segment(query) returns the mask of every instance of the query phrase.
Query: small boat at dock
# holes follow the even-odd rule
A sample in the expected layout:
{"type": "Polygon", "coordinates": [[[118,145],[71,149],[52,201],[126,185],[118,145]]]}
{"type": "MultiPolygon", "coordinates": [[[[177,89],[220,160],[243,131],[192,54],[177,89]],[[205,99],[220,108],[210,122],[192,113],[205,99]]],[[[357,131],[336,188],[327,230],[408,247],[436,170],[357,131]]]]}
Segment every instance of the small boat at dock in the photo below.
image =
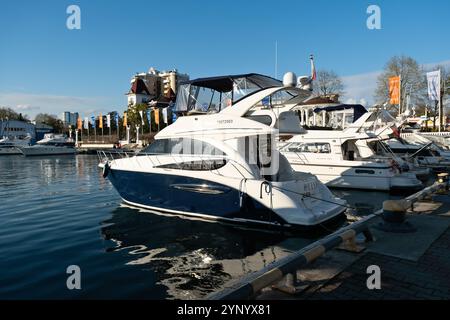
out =
{"type": "Polygon", "coordinates": [[[20,147],[25,147],[30,145],[31,141],[31,137],[27,136],[29,137],[22,138],[10,137],[5,137],[1,139],[0,140],[0,155],[21,155],[22,153],[20,149],[20,147]]]}
{"type": "Polygon", "coordinates": [[[60,155],[72,155],[76,153],[75,144],[74,140],[62,134],[45,134],[43,139],[37,142],[37,144],[32,146],[27,146],[19,148],[23,155],[28,156],[37,156],[60,155]]]}

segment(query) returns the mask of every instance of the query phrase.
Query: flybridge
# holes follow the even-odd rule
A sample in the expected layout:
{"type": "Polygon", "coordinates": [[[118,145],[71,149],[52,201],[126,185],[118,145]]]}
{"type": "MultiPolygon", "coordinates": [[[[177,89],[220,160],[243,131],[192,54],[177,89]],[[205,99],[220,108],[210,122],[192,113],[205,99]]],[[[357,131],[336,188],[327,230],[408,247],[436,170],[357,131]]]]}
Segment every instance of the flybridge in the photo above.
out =
{"type": "Polygon", "coordinates": [[[253,73],[248,74],[233,75],[205,78],[201,78],[181,83],[178,89],[177,99],[175,109],[176,112],[218,112],[246,97],[260,90],[272,87],[279,87],[283,85],[281,81],[264,75],[253,73]]]}

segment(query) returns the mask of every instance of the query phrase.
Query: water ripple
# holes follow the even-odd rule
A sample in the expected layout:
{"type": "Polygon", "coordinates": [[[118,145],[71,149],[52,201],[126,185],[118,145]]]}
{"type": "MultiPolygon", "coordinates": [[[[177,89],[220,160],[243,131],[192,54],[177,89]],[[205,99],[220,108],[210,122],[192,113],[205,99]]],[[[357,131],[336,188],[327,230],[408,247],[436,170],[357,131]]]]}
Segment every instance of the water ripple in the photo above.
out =
{"type": "Polygon", "coordinates": [[[122,205],[120,198],[109,182],[102,178],[95,156],[80,155],[71,157],[29,158],[12,156],[0,158],[0,284],[0,299],[72,299],[76,298],[123,299],[139,298],[158,299],[192,299],[201,297],[224,286],[228,281],[258,269],[311,241],[299,238],[286,239],[282,236],[239,229],[219,224],[154,214],[148,211],[132,209],[122,205]],[[67,290],[66,285],[66,268],[73,264],[80,266],[82,274],[82,290],[67,290]]]}

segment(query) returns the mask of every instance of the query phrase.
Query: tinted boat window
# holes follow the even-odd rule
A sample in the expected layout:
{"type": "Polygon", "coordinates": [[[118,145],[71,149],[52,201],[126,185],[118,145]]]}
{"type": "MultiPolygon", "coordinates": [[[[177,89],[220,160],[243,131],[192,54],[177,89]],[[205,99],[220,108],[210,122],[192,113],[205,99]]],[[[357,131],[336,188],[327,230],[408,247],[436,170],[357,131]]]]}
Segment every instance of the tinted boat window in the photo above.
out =
{"type": "Polygon", "coordinates": [[[375,174],[375,172],[376,171],[372,170],[357,169],[354,171],[358,174],[375,174]]]}
{"type": "Polygon", "coordinates": [[[224,159],[219,159],[221,160],[212,160],[196,161],[192,161],[177,163],[173,163],[159,166],[156,168],[177,169],[182,170],[201,171],[205,171],[216,170],[224,166],[228,162],[224,159]]]}
{"type": "Polygon", "coordinates": [[[268,126],[271,126],[272,122],[272,118],[270,116],[266,115],[254,115],[250,116],[246,116],[246,118],[247,118],[254,121],[264,124],[268,126]]]}
{"type": "Polygon", "coordinates": [[[140,152],[139,155],[152,154],[175,154],[198,155],[219,155],[223,156],[226,154],[220,150],[212,145],[206,142],[194,139],[186,138],[176,138],[174,139],[160,139],[156,140],[151,144],[140,152]]]}
{"type": "Polygon", "coordinates": [[[294,152],[309,153],[331,153],[331,148],[329,143],[292,143],[282,148],[282,151],[294,152]]]}

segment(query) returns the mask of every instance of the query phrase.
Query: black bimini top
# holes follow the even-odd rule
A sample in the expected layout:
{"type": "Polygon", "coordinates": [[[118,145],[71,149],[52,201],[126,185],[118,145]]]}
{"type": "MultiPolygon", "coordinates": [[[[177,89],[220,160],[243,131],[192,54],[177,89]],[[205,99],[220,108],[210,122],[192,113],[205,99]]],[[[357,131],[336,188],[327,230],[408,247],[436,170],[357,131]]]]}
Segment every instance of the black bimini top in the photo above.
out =
{"type": "Polygon", "coordinates": [[[234,83],[240,79],[245,79],[249,81],[258,87],[263,88],[278,86],[282,85],[281,81],[268,76],[263,75],[255,73],[250,73],[248,74],[230,75],[204,78],[200,78],[193,80],[180,83],[182,85],[189,84],[195,86],[209,88],[219,92],[229,92],[233,90],[234,83]]]}
{"type": "Polygon", "coordinates": [[[354,122],[359,119],[362,115],[366,113],[367,111],[365,107],[359,104],[340,104],[342,105],[318,108],[314,109],[314,112],[317,113],[324,111],[328,112],[345,110],[349,109],[353,109],[354,110],[354,114],[353,121],[354,122]]]}

